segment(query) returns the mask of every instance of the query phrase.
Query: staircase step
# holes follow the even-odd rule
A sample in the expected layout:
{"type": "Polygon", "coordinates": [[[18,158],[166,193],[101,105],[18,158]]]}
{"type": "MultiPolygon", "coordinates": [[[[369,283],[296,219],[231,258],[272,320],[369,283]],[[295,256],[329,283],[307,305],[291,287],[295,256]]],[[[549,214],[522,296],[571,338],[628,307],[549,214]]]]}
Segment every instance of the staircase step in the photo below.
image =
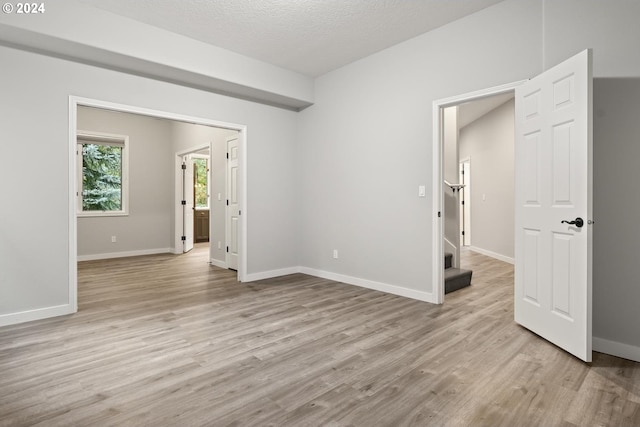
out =
{"type": "Polygon", "coordinates": [[[471,270],[467,270],[455,268],[447,268],[445,271],[445,294],[452,292],[457,290],[471,285],[472,272],[471,270]]]}
{"type": "Polygon", "coordinates": [[[444,265],[445,269],[448,269],[452,267],[452,264],[453,254],[449,252],[445,252],[445,261],[444,259],[445,264],[444,265]]]}

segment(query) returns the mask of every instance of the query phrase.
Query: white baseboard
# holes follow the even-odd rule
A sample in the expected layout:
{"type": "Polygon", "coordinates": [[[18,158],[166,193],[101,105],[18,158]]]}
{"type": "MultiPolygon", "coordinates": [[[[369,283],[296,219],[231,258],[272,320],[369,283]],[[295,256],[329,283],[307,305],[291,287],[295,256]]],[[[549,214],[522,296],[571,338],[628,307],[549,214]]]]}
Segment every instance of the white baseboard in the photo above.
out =
{"type": "Polygon", "coordinates": [[[247,274],[245,278],[245,282],[249,282],[266,279],[283,276],[291,274],[300,273],[300,267],[290,267],[286,268],[261,272],[247,274]]]}
{"type": "Polygon", "coordinates": [[[349,284],[365,288],[371,289],[409,298],[432,303],[435,303],[435,299],[433,293],[415,290],[398,286],[345,275],[304,267],[300,267],[300,272],[305,274],[349,284]]]}
{"type": "Polygon", "coordinates": [[[223,260],[219,260],[211,258],[209,261],[211,265],[226,269],[228,268],[226,261],[223,260]]]}
{"type": "Polygon", "coordinates": [[[77,255],[77,261],[85,261],[107,259],[126,257],[167,253],[175,253],[173,248],[156,248],[158,249],[153,249],[130,251],[97,254],[83,255],[77,255]]]}
{"type": "Polygon", "coordinates": [[[593,350],[599,352],[630,360],[637,362],[640,362],[640,347],[638,347],[626,344],[608,340],[594,336],[592,339],[593,350]]]}
{"type": "Polygon", "coordinates": [[[54,317],[71,314],[75,312],[70,304],[62,305],[37,309],[29,310],[21,312],[0,315],[0,326],[6,326],[21,323],[37,320],[54,317]]]}
{"type": "Polygon", "coordinates": [[[510,264],[515,264],[515,259],[510,257],[505,256],[491,251],[476,247],[472,246],[469,246],[468,249],[473,251],[499,260],[510,264]]]}
{"type": "Polygon", "coordinates": [[[246,278],[247,282],[255,281],[297,273],[301,273],[313,276],[357,286],[369,289],[380,291],[396,295],[427,302],[435,303],[435,299],[432,293],[415,290],[398,286],[340,274],[304,267],[290,267],[287,268],[256,273],[248,274],[246,278]]]}

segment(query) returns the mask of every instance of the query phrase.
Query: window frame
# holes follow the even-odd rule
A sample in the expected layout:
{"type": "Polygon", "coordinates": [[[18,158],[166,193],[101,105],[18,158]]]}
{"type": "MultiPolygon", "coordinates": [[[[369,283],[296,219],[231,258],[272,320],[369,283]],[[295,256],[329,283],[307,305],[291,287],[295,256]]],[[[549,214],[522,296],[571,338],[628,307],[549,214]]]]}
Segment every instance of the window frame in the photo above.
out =
{"type": "Polygon", "coordinates": [[[76,197],[77,201],[76,206],[76,212],[78,217],[102,217],[125,216],[129,216],[129,136],[99,132],[78,130],[76,142],[77,170],[76,184],[77,186],[76,197]],[[82,145],[86,144],[104,145],[113,146],[117,146],[122,148],[121,166],[121,210],[97,210],[87,211],[83,210],[83,158],[82,145]]]}

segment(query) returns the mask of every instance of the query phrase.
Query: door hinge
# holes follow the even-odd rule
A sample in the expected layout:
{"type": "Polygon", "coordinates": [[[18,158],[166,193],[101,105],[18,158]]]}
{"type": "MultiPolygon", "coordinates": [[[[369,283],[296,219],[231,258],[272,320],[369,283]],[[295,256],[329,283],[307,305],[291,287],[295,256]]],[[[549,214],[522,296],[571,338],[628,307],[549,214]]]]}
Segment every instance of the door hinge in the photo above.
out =
{"type": "Polygon", "coordinates": [[[227,151],[226,156],[226,158],[229,159],[229,154],[227,151]]]}
{"type": "Polygon", "coordinates": [[[229,206],[229,201],[230,200],[226,199],[226,205],[229,206]]]}
{"type": "Polygon", "coordinates": [[[181,167],[183,170],[186,170],[187,167],[185,163],[183,163],[181,167]]]}
{"type": "Polygon", "coordinates": [[[465,204],[464,200],[462,200],[461,203],[463,206],[465,204]]]}
{"type": "Polygon", "coordinates": [[[238,213],[239,216],[241,216],[241,210],[239,210],[238,213]]]}
{"type": "Polygon", "coordinates": [[[437,214],[438,218],[442,217],[441,216],[441,214],[440,210],[437,214]]]}
{"type": "Polygon", "coordinates": [[[181,203],[182,205],[186,205],[186,200],[182,200],[181,203]]]}
{"type": "Polygon", "coordinates": [[[181,236],[181,240],[184,241],[186,241],[186,236],[182,235],[184,236],[181,236]]]}
{"type": "Polygon", "coordinates": [[[462,231],[462,235],[464,236],[465,235],[465,231],[462,231]]]}
{"type": "Polygon", "coordinates": [[[229,250],[229,246],[226,246],[226,251],[228,254],[229,250]]]}

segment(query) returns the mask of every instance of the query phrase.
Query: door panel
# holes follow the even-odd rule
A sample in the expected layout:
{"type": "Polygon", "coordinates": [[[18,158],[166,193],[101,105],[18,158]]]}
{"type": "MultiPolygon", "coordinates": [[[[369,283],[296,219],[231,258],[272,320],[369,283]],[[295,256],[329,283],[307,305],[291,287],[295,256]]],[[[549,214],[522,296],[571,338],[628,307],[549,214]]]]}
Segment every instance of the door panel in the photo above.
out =
{"type": "Polygon", "coordinates": [[[238,188],[238,137],[233,137],[227,140],[227,152],[228,156],[227,173],[227,205],[227,264],[229,269],[238,270],[238,265],[239,241],[238,238],[239,218],[240,214],[238,188]]]}
{"type": "Polygon", "coordinates": [[[592,217],[592,100],[591,51],[585,51],[538,76],[516,89],[516,212],[515,321],[585,361],[591,361],[591,226],[588,222],[592,217]],[[566,223],[581,217],[585,226],[566,223]]]}

